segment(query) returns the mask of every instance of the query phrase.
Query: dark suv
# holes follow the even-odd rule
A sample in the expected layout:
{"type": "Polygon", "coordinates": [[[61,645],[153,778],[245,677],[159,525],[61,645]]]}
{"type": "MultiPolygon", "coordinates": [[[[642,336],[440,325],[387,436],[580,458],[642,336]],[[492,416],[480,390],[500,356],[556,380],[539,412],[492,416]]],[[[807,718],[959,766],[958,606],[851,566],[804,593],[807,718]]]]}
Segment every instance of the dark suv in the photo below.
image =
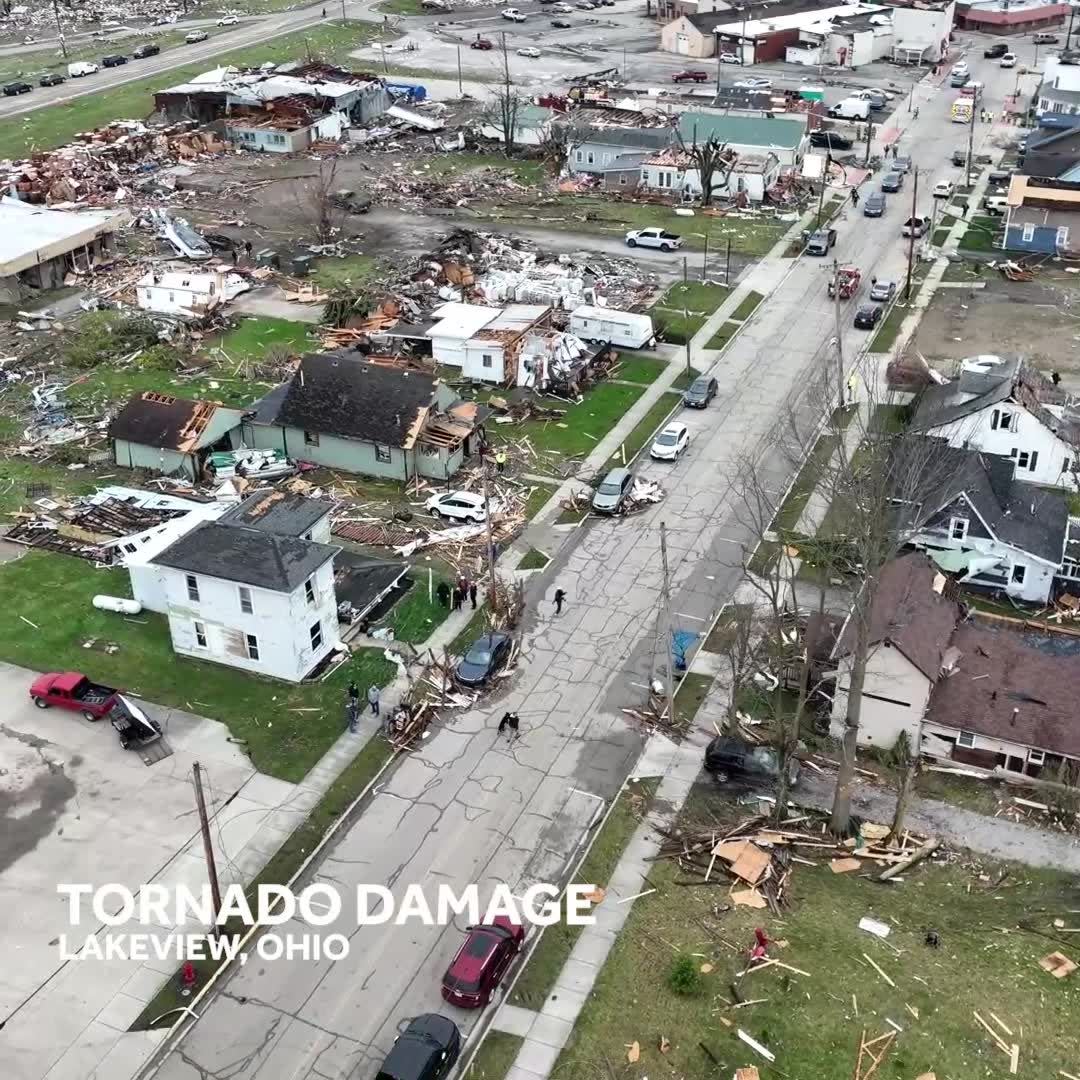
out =
{"type": "Polygon", "coordinates": [[[160,48],[157,44],[148,43],[139,46],[132,52],[132,59],[140,59],[149,57],[160,54],[160,48]]]}
{"type": "Polygon", "coordinates": [[[823,148],[831,150],[850,150],[854,146],[851,138],[834,132],[817,130],[810,134],[810,145],[816,148],[823,148]]]}
{"type": "Polygon", "coordinates": [[[718,381],[713,377],[699,374],[693,381],[683,396],[684,404],[690,407],[705,409],[718,392],[718,381]]]}
{"type": "Polygon", "coordinates": [[[120,55],[109,55],[102,58],[102,66],[106,68],[120,66],[126,64],[128,61],[126,56],[120,55]]]}
{"type": "MultiPolygon", "coordinates": [[[[752,780],[775,780],[780,776],[779,756],[776,750],[768,746],[756,745],[731,736],[718,735],[707,745],[704,764],[706,770],[722,781],[731,777],[752,780]]],[[[798,760],[793,757],[789,763],[788,774],[791,786],[796,783],[800,769],[798,760]]]]}
{"type": "Polygon", "coordinates": [[[429,1013],[415,1017],[398,1037],[379,1070],[376,1080],[440,1080],[451,1071],[460,1053],[460,1033],[453,1021],[441,1015],[429,1013]]]}
{"type": "Polygon", "coordinates": [[[1008,45],[1005,43],[996,43],[984,49],[983,53],[983,57],[993,59],[999,58],[1005,55],[1008,51],[1008,45]]]}
{"type": "Polygon", "coordinates": [[[3,94],[6,96],[14,96],[31,92],[32,87],[29,83],[23,82],[13,82],[3,86],[3,94]]]}

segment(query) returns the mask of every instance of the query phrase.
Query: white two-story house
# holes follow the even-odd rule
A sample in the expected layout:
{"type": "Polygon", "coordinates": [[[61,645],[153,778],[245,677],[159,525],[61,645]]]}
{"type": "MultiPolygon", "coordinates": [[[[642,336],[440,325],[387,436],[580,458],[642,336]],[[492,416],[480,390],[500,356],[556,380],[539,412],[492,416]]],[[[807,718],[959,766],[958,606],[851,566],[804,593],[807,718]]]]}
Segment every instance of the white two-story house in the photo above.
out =
{"type": "Polygon", "coordinates": [[[1071,414],[1069,396],[1051,380],[1020,359],[986,355],[963,360],[958,378],[942,385],[932,385],[922,392],[914,418],[915,430],[947,441],[952,447],[1008,456],[1014,461],[1016,479],[1034,484],[1080,491],[1080,418],[1071,414]]]}
{"type": "Polygon", "coordinates": [[[336,647],[339,639],[333,562],[341,548],[322,542],[329,537],[329,504],[273,491],[256,493],[215,521],[203,522],[152,558],[139,576],[132,575],[133,593],[148,608],[166,614],[174,650],[184,656],[216,662],[291,682],[303,681],[336,647]]]}

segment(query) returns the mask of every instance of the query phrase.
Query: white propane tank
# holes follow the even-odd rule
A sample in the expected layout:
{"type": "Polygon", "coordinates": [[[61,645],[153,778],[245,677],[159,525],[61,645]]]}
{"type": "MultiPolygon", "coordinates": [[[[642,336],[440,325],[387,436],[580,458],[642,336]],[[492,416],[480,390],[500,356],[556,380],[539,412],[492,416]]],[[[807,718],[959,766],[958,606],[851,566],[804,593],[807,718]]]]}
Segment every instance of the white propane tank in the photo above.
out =
{"type": "Polygon", "coordinates": [[[133,599],[121,598],[100,594],[93,597],[92,604],[97,609],[131,615],[139,614],[142,610],[141,602],[133,599]]]}

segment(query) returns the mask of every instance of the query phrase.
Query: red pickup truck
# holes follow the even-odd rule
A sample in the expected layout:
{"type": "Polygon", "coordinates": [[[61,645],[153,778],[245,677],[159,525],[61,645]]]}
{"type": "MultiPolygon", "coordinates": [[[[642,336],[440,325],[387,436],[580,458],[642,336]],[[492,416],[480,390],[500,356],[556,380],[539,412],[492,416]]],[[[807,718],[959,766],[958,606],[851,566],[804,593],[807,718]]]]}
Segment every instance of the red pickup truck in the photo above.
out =
{"type": "Polygon", "coordinates": [[[77,672],[55,672],[42,675],[31,684],[29,693],[36,706],[43,709],[55,706],[81,712],[87,720],[96,721],[108,715],[117,703],[118,691],[114,688],[93,683],[84,674],[77,672]]]}

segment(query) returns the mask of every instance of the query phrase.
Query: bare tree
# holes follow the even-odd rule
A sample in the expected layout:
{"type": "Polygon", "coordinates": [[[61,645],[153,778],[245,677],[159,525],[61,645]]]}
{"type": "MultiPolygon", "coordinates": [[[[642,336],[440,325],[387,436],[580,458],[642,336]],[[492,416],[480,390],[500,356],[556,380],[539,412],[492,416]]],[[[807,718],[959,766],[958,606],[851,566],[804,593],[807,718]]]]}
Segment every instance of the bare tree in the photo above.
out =
{"type": "Polygon", "coordinates": [[[589,131],[588,125],[569,118],[557,119],[547,126],[540,143],[540,149],[545,161],[555,175],[560,174],[572,154],[587,138],[589,131]]]}
{"type": "Polygon", "coordinates": [[[513,84],[510,75],[506,34],[501,35],[501,48],[503,59],[503,79],[499,88],[491,90],[491,98],[481,114],[483,120],[497,128],[506,155],[510,155],[516,142],[522,109],[528,101],[513,84]]]}
{"type": "Polygon", "coordinates": [[[698,174],[701,186],[701,206],[711,205],[715,188],[726,188],[731,174],[738,160],[737,153],[726,144],[721,142],[712,134],[701,141],[697,140],[696,135],[689,145],[683,144],[683,151],[689,158],[698,174]]]}
{"type": "Polygon", "coordinates": [[[298,204],[304,223],[320,244],[330,243],[341,233],[349,211],[349,193],[338,190],[336,184],[337,158],[332,158],[319,163],[317,173],[302,184],[297,195],[298,204]]]}

